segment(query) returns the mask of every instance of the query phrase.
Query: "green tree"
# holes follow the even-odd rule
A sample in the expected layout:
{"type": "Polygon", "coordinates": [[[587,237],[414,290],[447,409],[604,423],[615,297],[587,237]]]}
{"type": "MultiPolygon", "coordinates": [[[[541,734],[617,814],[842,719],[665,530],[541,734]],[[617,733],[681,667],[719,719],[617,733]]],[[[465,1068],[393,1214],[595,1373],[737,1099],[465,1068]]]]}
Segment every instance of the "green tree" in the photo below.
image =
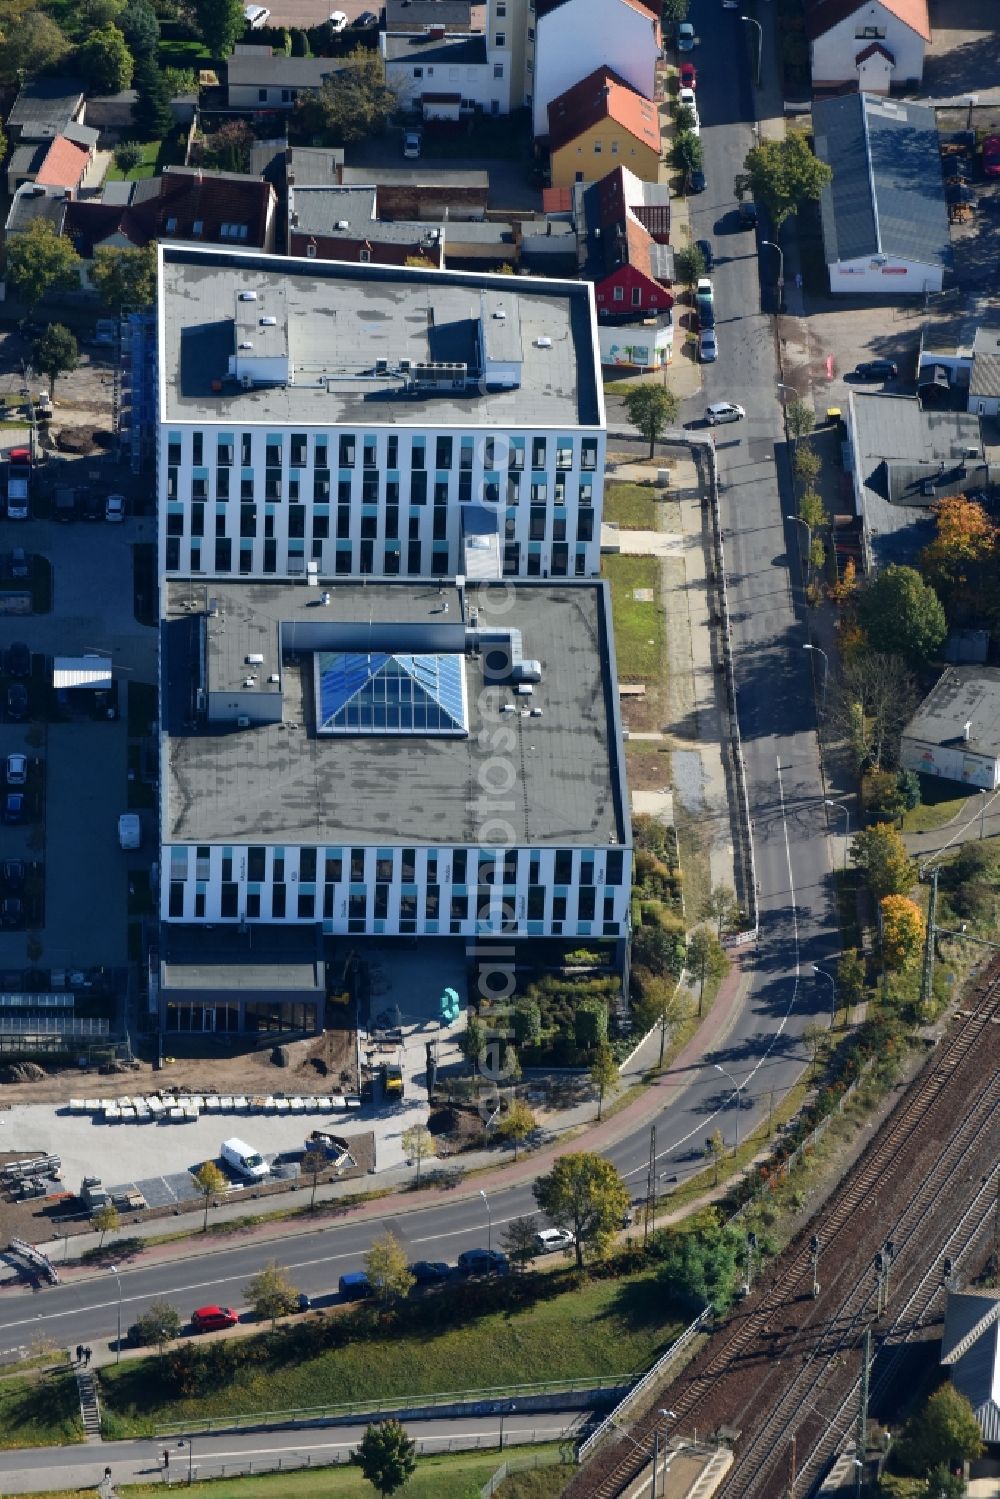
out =
{"type": "Polygon", "coordinates": [[[669,26],[678,24],[686,19],[688,13],[690,0],[662,0],[662,18],[665,25],[669,26]]]}
{"type": "Polygon", "coordinates": [[[82,32],[86,34],[117,22],[123,8],[124,0],[81,0],[79,8],[79,20],[82,24],[82,32]]]}
{"type": "Polygon", "coordinates": [[[229,56],[235,44],[243,34],[246,24],[242,0],[195,0],[194,10],[201,35],[214,60],[223,60],[229,56]]]}
{"type": "Polygon", "coordinates": [[[879,901],[888,895],[903,895],[914,885],[915,875],[912,861],[906,850],[900,832],[889,824],[879,824],[859,831],[854,837],[849,848],[851,860],[863,870],[873,894],[879,901]]]}
{"type": "Polygon", "coordinates": [[[9,239],[6,248],[7,276],[22,302],[31,313],[40,301],[53,290],[70,290],[79,285],[80,258],[71,242],[57,234],[49,221],[40,218],[32,220],[24,232],[9,239]]]}
{"type": "Polygon", "coordinates": [[[632,387],[625,393],[624,402],[628,419],[649,442],[649,458],[653,459],[656,442],[665,430],[675,424],[678,419],[679,405],[676,395],[661,384],[648,383],[632,387]]]}
{"type": "Polygon", "coordinates": [[[933,588],[913,568],[891,564],[878,574],[859,593],[857,605],[858,620],[875,650],[901,656],[922,665],[931,659],[944,641],[947,630],[944,610],[933,588]]]}
{"type": "Polygon", "coordinates": [[[223,1191],[226,1185],[226,1178],[214,1161],[206,1161],[193,1176],[204,1199],[203,1232],[207,1232],[207,1225],[208,1213],[212,1197],[223,1191]]]}
{"type": "Polygon", "coordinates": [[[816,1022],[810,1022],[803,1028],[802,1039],[810,1055],[810,1069],[815,1073],[821,1051],[826,1041],[828,1033],[824,1027],[816,1022]]]}
{"type": "Polygon", "coordinates": [[[537,1127],[537,1119],[529,1105],[523,1100],[514,1098],[497,1130],[499,1136],[513,1144],[515,1162],[517,1159],[520,1145],[533,1134],[537,1127]]]}
{"type": "Polygon", "coordinates": [[[117,315],[123,311],[151,306],[156,300],[156,248],[154,243],[142,248],[120,247],[98,247],[94,255],[91,276],[103,304],[117,315]]]}
{"type": "Polygon", "coordinates": [[[675,255],[675,263],[676,279],[690,287],[695,285],[698,279],[706,275],[706,266],[704,254],[697,244],[690,244],[678,250],[675,255]]]}
{"type": "Polygon", "coordinates": [[[76,61],[92,90],[104,94],[118,93],[129,88],[133,81],[134,62],[123,34],[115,25],[107,25],[92,32],[77,50],[76,61]]]}
{"type": "Polygon", "coordinates": [[[683,931],[672,931],[657,922],[641,924],[636,930],[633,942],[634,967],[647,969],[655,975],[669,974],[678,977],[684,965],[685,955],[685,944],[683,931]]]}
{"type": "MultiPolygon", "coordinates": [[[[193,68],[167,67],[162,70],[163,77],[165,81],[168,100],[177,97],[196,94],[198,90],[198,81],[196,72],[193,68]]],[[[141,61],[137,66],[137,73],[141,68],[141,61]]]]}
{"type": "Polygon", "coordinates": [[[690,1005],[673,974],[665,975],[653,974],[633,967],[636,992],[633,1003],[633,1009],[642,1028],[649,1031],[655,1024],[660,1026],[660,1051],[657,1065],[662,1067],[665,1053],[667,1034],[671,1027],[682,1023],[689,1017],[690,1005]]]}
{"type": "Polygon", "coordinates": [[[829,517],[819,493],[813,489],[809,488],[802,493],[799,502],[799,514],[805,523],[814,531],[829,524],[829,517]]]}
{"type": "Polygon", "coordinates": [[[866,973],[864,960],[857,949],[848,949],[839,959],[837,971],[837,991],[844,1006],[848,1022],[853,1010],[864,1001],[866,990],[866,973]]]}
{"type": "Polygon", "coordinates": [[[278,1317],[288,1315],[297,1309],[300,1291],[289,1282],[285,1269],[273,1259],[248,1282],[244,1290],[245,1300],[259,1320],[269,1319],[273,1332],[278,1317]]]}
{"type": "Polygon", "coordinates": [[[899,1445],[899,1460],[911,1474],[927,1477],[934,1469],[959,1461],[970,1461],[980,1456],[983,1450],[981,1432],[970,1402],[949,1383],[941,1386],[906,1423],[899,1445]]]}
{"type": "Polygon", "coordinates": [[[118,23],[133,57],[137,60],[143,57],[151,56],[155,51],[159,40],[160,30],[155,11],[146,0],[129,0],[119,19],[118,23]]]}
{"type": "Polygon", "coordinates": [[[137,1339],[141,1346],[157,1346],[161,1354],[167,1343],[181,1336],[182,1319],[177,1309],[169,1302],[164,1299],[157,1299],[151,1303],[148,1309],[137,1318],[134,1327],[137,1339]]]}
{"type": "Polygon", "coordinates": [[[620,1073],[611,1048],[605,1040],[598,1045],[590,1070],[590,1079],[598,1093],[599,1105],[597,1118],[599,1123],[602,1117],[605,1094],[617,1092],[620,1087],[620,1073]]]}
{"type": "Polygon", "coordinates": [[[720,940],[726,933],[735,929],[739,916],[739,905],[734,891],[728,886],[714,886],[703,901],[700,913],[703,918],[712,920],[716,923],[717,935],[720,940]]]}
{"type": "Polygon", "coordinates": [[[468,1014],[466,1030],[459,1038],[458,1043],[463,1055],[474,1071],[482,1062],[486,1052],[488,1038],[485,1024],[471,1009],[468,1014]]]}
{"type": "Polygon", "coordinates": [[[330,145],[344,145],[384,131],[397,106],[397,95],[386,79],[382,60],[377,52],[358,47],[344,61],[338,72],[324,81],[319,90],[300,95],[296,107],[303,130],[310,135],[323,133],[330,145]]]}
{"type": "Polygon", "coordinates": [[[538,1046],[541,1038],[541,1011],[537,1001],[527,998],[521,998],[515,1002],[513,1012],[513,1027],[515,1044],[521,1048],[538,1046]]]}
{"type": "Polygon", "coordinates": [[[120,1215],[113,1202],[109,1201],[98,1207],[91,1216],[91,1226],[101,1234],[99,1248],[103,1248],[104,1241],[107,1233],[116,1231],[120,1225],[120,1215]]]}
{"type": "Polygon", "coordinates": [[[416,1182],[419,1187],[422,1161],[434,1155],[434,1144],[432,1136],[426,1127],[418,1123],[403,1130],[401,1138],[402,1148],[407,1159],[415,1163],[417,1169],[416,1182]]]}
{"type": "Polygon", "coordinates": [[[741,1270],[746,1241],[734,1230],[720,1228],[713,1215],[708,1221],[700,1219],[696,1227],[673,1230],[657,1236],[655,1245],[662,1283],[674,1305],[679,1305],[690,1312],[700,1312],[709,1302],[720,1315],[727,1310],[742,1276],[741,1270]]]}
{"type": "Polygon", "coordinates": [[[309,45],[307,33],[301,28],[292,29],[290,40],[291,52],[292,57],[307,57],[309,53],[309,45]]]}
{"type": "Polygon", "coordinates": [[[405,1298],[416,1282],[410,1269],[405,1248],[393,1232],[389,1230],[373,1241],[365,1258],[365,1267],[376,1297],[384,1305],[389,1305],[405,1298]]]}
{"type": "Polygon", "coordinates": [[[498,1082],[507,1087],[515,1087],[522,1077],[522,1069],[516,1048],[509,1043],[504,1046],[498,1082]]]}
{"type": "Polygon", "coordinates": [[[670,161],[672,166],[684,175],[686,184],[694,172],[703,168],[704,154],[701,138],[688,131],[679,131],[674,137],[670,152],[670,161]]]}
{"type": "Polygon", "coordinates": [[[523,1272],[529,1262],[533,1260],[538,1252],[536,1237],[538,1230],[537,1220],[532,1214],[513,1218],[506,1227],[502,1240],[504,1251],[516,1270],[523,1272]]]}
{"type": "Polygon", "coordinates": [[[801,438],[806,436],[812,431],[815,424],[815,414],[813,408],[798,397],[795,397],[785,405],[785,421],[789,434],[795,438],[801,438]]]}
{"type": "Polygon", "coordinates": [[[796,213],[805,203],[818,200],[824,187],[832,180],[832,169],[814,155],[805,132],[793,130],[787,132],[783,138],[765,140],[750,149],[745,160],[745,173],[736,178],[735,191],[740,202],[747,193],[768,212],[775,234],[787,218],[796,213]]]}
{"type": "Polygon", "coordinates": [[[964,1499],[966,1492],[966,1484],[961,1474],[951,1472],[946,1465],[941,1464],[934,1468],[928,1476],[924,1499],[964,1499]]]}
{"type": "Polygon", "coordinates": [[[247,121],[238,119],[224,121],[214,133],[207,138],[206,145],[212,165],[227,171],[241,173],[248,171],[251,150],[254,140],[253,130],[247,121]]]}
{"type": "Polygon", "coordinates": [[[896,780],[897,788],[903,807],[904,811],[912,811],[921,805],[922,796],[919,776],[911,770],[901,769],[897,772],[896,780]]]}
{"type": "Polygon", "coordinates": [[[728,957],[717,936],[707,927],[703,926],[695,929],[689,938],[687,952],[687,962],[692,974],[697,977],[699,983],[698,1014],[702,1013],[704,989],[707,979],[721,979],[728,972],[730,965],[728,957]]]}
{"type": "Polygon", "coordinates": [[[166,76],[157,65],[154,56],[139,58],[135,76],[136,99],[132,107],[132,121],[140,140],[150,141],[159,140],[169,134],[174,125],[174,118],[170,106],[170,91],[166,76]]]}
{"type": "Polygon", "coordinates": [[[35,9],[26,12],[17,19],[4,24],[0,33],[0,80],[13,84],[23,76],[33,76],[56,66],[70,50],[70,43],[57,23],[43,11],[35,9]]]}
{"type": "Polygon", "coordinates": [[[675,107],[674,116],[675,131],[679,134],[694,133],[694,127],[697,119],[695,110],[689,104],[680,104],[675,107]]]}
{"type": "Polygon", "coordinates": [[[815,449],[807,442],[797,442],[794,450],[793,467],[796,478],[806,487],[811,486],[820,473],[821,467],[821,460],[815,449]]]}
{"type": "Polygon", "coordinates": [[[409,1437],[404,1426],[395,1418],[369,1425],[358,1448],[352,1455],[352,1461],[358,1465],[366,1479],[383,1499],[387,1499],[406,1485],[416,1468],[415,1444],[409,1437]]]}
{"type": "Polygon", "coordinates": [[[725,1155],[725,1147],[724,1138],[720,1129],[716,1129],[705,1141],[704,1153],[709,1162],[714,1164],[714,1174],[713,1181],[714,1185],[718,1185],[720,1175],[721,1163],[725,1155]]]}
{"type": "Polygon", "coordinates": [[[34,345],[34,362],[37,368],[49,378],[50,393],[54,394],[57,379],[60,375],[74,371],[78,366],[79,351],[77,341],[73,333],[61,323],[51,323],[34,345]]]}
{"type": "Polygon", "coordinates": [[[598,996],[586,995],[577,1004],[574,1017],[574,1031],[576,1044],[581,1050],[589,1051],[607,1040],[608,1011],[606,1003],[598,996]]]}
{"type": "Polygon", "coordinates": [[[629,1210],[630,1200],[625,1183],[612,1163],[591,1152],[565,1154],[557,1159],[551,1172],[537,1179],[533,1185],[533,1194],[538,1207],[556,1226],[568,1228],[574,1233],[577,1267],[583,1268],[585,1244],[599,1255],[604,1253],[629,1210]]]}
{"type": "Polygon", "coordinates": [[[310,1213],[314,1212],[319,1176],[328,1164],[326,1150],[319,1146],[310,1146],[303,1155],[302,1168],[303,1173],[311,1178],[311,1195],[309,1209],[310,1213]]]}
{"type": "Polygon", "coordinates": [[[113,158],[116,167],[126,179],[142,162],[144,158],[143,146],[138,142],[130,140],[124,140],[114,149],[113,158]]]}

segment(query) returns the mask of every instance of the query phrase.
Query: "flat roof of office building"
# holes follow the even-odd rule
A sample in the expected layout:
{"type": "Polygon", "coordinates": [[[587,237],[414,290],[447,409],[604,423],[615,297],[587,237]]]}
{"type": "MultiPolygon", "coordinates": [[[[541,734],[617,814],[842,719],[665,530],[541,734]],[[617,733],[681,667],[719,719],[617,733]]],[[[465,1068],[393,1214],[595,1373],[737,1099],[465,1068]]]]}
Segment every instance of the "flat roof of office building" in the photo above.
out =
{"type": "Polygon", "coordinates": [[[602,426],[604,418],[591,285],[582,282],[316,260],[160,244],[160,421],[321,426],[399,425],[485,428],[602,426]],[[484,388],[476,379],[478,322],[484,300],[491,309],[487,333],[494,338],[505,313],[511,337],[518,327],[519,384],[509,389],[484,388]],[[278,321],[254,332],[252,358],[285,350],[291,379],[244,388],[230,375],[238,320],[263,324],[264,311],[278,321]],[[463,390],[421,391],[394,373],[401,361],[466,363],[470,382],[463,390]],[[391,373],[376,374],[376,359],[387,359],[391,373]]]}
{"type": "Polygon", "coordinates": [[[510,580],[463,589],[436,581],[332,580],[312,589],[303,583],[201,580],[166,582],[164,595],[163,840],[168,843],[411,844],[455,846],[505,840],[483,831],[495,815],[508,825],[518,846],[595,846],[625,842],[629,829],[607,588],[599,580],[510,580]],[[355,660],[365,653],[436,651],[461,655],[468,733],[317,733],[315,655],[336,650],[353,627],[355,660]],[[280,722],[243,727],[198,718],[198,689],[224,694],[242,686],[252,656],[263,693],[280,692],[280,722]],[[486,680],[485,644],[474,650],[466,631],[511,627],[520,630],[524,660],[539,662],[540,680],[520,694],[510,680],[496,686],[486,680]],[[503,780],[506,809],[490,811],[489,784],[503,780]]]}
{"type": "Polygon", "coordinates": [[[904,738],[940,746],[967,746],[969,753],[994,758],[1000,757],[1000,668],[976,664],[948,666],[920,705],[903,731],[904,738]]]}

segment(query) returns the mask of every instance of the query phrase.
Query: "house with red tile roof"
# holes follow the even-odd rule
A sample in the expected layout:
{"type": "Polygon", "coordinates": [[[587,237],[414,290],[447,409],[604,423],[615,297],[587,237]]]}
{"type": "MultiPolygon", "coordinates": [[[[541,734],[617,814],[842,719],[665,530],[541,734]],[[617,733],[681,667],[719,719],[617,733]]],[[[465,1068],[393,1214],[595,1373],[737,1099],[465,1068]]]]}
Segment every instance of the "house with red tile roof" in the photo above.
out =
{"type": "Polygon", "coordinates": [[[673,306],[672,286],[674,277],[673,251],[669,244],[670,219],[669,188],[664,184],[645,183],[621,166],[597,183],[573,189],[579,263],[583,277],[594,282],[597,315],[600,323],[616,323],[663,314],[673,306]]]}
{"type": "Polygon", "coordinates": [[[551,102],[548,109],[548,138],[552,187],[567,187],[574,183],[594,181],[607,174],[609,165],[623,164],[638,178],[655,183],[660,171],[660,127],[656,105],[630,87],[608,67],[602,66],[551,102]]]}
{"type": "Polygon", "coordinates": [[[529,43],[533,50],[530,99],[535,139],[545,138],[549,127],[549,105],[568,90],[604,66],[647,101],[655,98],[655,71],[662,44],[660,6],[646,0],[535,0],[534,14],[529,25],[529,43]]]}
{"type": "Polygon", "coordinates": [[[49,146],[35,176],[35,183],[46,188],[63,188],[74,194],[78,191],[94,155],[94,148],[79,144],[58,135],[49,146]]]}
{"type": "Polygon", "coordinates": [[[866,93],[887,94],[891,89],[914,86],[922,81],[925,49],[931,38],[928,0],[805,0],[805,22],[814,90],[825,93],[853,88],[866,93]]]}

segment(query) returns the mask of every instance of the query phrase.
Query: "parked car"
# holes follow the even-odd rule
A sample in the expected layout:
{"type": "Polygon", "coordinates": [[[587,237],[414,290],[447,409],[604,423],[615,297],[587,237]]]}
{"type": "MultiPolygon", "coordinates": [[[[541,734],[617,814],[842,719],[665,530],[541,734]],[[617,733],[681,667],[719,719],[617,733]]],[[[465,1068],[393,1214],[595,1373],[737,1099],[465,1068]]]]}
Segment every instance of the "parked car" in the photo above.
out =
{"type": "Polygon", "coordinates": [[[422,148],[422,132],[418,129],[408,129],[403,131],[402,142],[402,153],[405,159],[415,159],[420,157],[422,148]]]}
{"type": "Polygon", "coordinates": [[[689,173],[687,186],[689,192],[697,194],[704,192],[707,184],[704,171],[700,168],[696,168],[689,173]]]}
{"type": "Polygon", "coordinates": [[[567,1229],[561,1228],[550,1228],[539,1231],[536,1236],[536,1245],[539,1253],[553,1252],[559,1250],[567,1250],[575,1244],[575,1235],[567,1229]]]}
{"type": "Polygon", "coordinates": [[[677,25],[676,44],[678,52],[685,53],[692,51],[695,45],[695,34],[693,24],[685,21],[677,25]]]}
{"type": "Polygon", "coordinates": [[[714,293],[712,281],[707,277],[702,277],[697,280],[695,295],[695,304],[699,328],[704,329],[714,328],[715,324],[714,293]]]}
{"type": "Polygon", "coordinates": [[[706,239],[701,239],[696,242],[696,246],[701,253],[705,266],[706,272],[711,272],[714,267],[714,257],[712,248],[710,242],[706,239]]]}
{"type": "Polygon", "coordinates": [[[368,1299],[374,1294],[374,1288],[366,1272],[354,1272],[343,1275],[339,1278],[339,1293],[342,1299],[350,1301],[368,1299]]]}
{"type": "Polygon", "coordinates": [[[97,521],[101,519],[104,513],[104,505],[99,494],[95,493],[86,493],[83,499],[83,518],[87,521],[97,521]]]}
{"type": "Polygon", "coordinates": [[[31,653],[27,644],[16,640],[8,647],[7,668],[10,675],[14,677],[29,677],[31,670],[31,653]]]}
{"type": "Polygon", "coordinates": [[[460,1271],[467,1275],[503,1275],[509,1272],[509,1264],[506,1255],[498,1251],[481,1248],[476,1248],[459,1254],[457,1263],[460,1271]]]}
{"type": "Polygon", "coordinates": [[[893,361],[886,359],[876,359],[860,362],[856,367],[854,373],[859,379],[872,381],[896,378],[898,374],[898,367],[893,361]]]}
{"type": "Polygon", "coordinates": [[[418,1285],[437,1284],[447,1280],[451,1272],[451,1268],[446,1262],[432,1262],[424,1260],[413,1263],[410,1267],[410,1271],[418,1285]]]}
{"type": "Polygon", "coordinates": [[[739,404],[728,402],[720,402],[709,405],[705,411],[705,420],[708,425],[723,424],[743,420],[746,414],[744,408],[739,404]]]}
{"type": "Polygon", "coordinates": [[[125,496],[118,494],[111,494],[107,496],[105,507],[105,519],[110,522],[123,522],[126,514],[126,503],[125,496]]]}
{"type": "Polygon", "coordinates": [[[11,892],[22,888],[25,882],[26,874],[26,866],[23,860],[6,860],[3,865],[3,880],[5,888],[11,892]]]}
{"type": "Polygon", "coordinates": [[[757,206],[753,200],[742,200],[739,205],[738,212],[739,220],[744,226],[755,228],[758,222],[758,215],[757,206]]]}
{"type": "Polygon", "coordinates": [[[8,824],[17,824],[23,822],[25,811],[25,795],[20,792],[8,792],[5,797],[3,809],[3,823],[8,824]]]}
{"type": "Polygon", "coordinates": [[[985,175],[991,177],[1000,176],[1000,135],[993,135],[983,140],[982,147],[982,164],[985,175]]]}
{"type": "Polygon", "coordinates": [[[330,14],[328,23],[334,34],[338,34],[346,30],[348,25],[348,19],[345,13],[336,11],[330,14]]]}
{"type": "Polygon", "coordinates": [[[690,61],[686,61],[680,65],[679,76],[679,83],[682,88],[694,90],[697,86],[697,71],[695,65],[690,61]]]}
{"type": "Polygon", "coordinates": [[[11,897],[3,900],[0,906],[0,923],[4,928],[15,929],[23,926],[25,911],[24,904],[19,898],[11,897]]]}
{"type": "Polygon", "coordinates": [[[699,334],[699,361],[705,363],[716,362],[718,358],[718,346],[716,334],[714,328],[703,328],[699,334]]]}
{"type": "Polygon", "coordinates": [[[192,1315],[191,1320],[193,1330],[198,1333],[220,1330],[237,1325],[239,1321],[238,1313],[233,1308],[210,1305],[195,1310],[192,1315]]]}
{"type": "Polygon", "coordinates": [[[10,560],[10,569],[11,577],[15,579],[24,579],[30,577],[30,565],[27,553],[23,548],[17,547],[12,549],[10,560]]]}
{"type": "Polygon", "coordinates": [[[10,787],[22,786],[26,785],[28,776],[28,757],[22,753],[10,753],[6,759],[6,784],[10,787]]]}
{"type": "Polygon", "coordinates": [[[28,713],[28,695],[27,690],[22,683],[16,682],[9,685],[7,692],[7,712],[8,718],[15,722],[24,720],[28,713]]]}
{"type": "Polygon", "coordinates": [[[303,1292],[299,1292],[297,1300],[297,1308],[299,1312],[304,1312],[310,1310],[312,1306],[312,1300],[308,1293],[303,1292]]]}

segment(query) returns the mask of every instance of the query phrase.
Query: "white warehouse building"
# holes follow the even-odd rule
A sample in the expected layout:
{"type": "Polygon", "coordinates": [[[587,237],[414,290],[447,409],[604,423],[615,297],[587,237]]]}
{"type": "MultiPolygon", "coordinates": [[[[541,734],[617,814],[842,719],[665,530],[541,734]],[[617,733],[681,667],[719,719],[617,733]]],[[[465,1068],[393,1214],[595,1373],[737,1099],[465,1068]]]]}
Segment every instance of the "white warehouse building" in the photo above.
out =
{"type": "Polygon", "coordinates": [[[586,283],[277,257],[161,244],[158,349],[158,501],[161,567],[167,578],[413,576],[589,577],[598,574],[606,431],[592,286],[586,283]]]}
{"type": "Polygon", "coordinates": [[[164,586],[161,658],[162,919],[169,925],[282,923],[321,928],[324,935],[423,936],[592,939],[624,945],[629,927],[631,844],[608,589],[601,580],[454,582],[333,580],[326,589],[285,581],[171,581],[164,586]]]}

